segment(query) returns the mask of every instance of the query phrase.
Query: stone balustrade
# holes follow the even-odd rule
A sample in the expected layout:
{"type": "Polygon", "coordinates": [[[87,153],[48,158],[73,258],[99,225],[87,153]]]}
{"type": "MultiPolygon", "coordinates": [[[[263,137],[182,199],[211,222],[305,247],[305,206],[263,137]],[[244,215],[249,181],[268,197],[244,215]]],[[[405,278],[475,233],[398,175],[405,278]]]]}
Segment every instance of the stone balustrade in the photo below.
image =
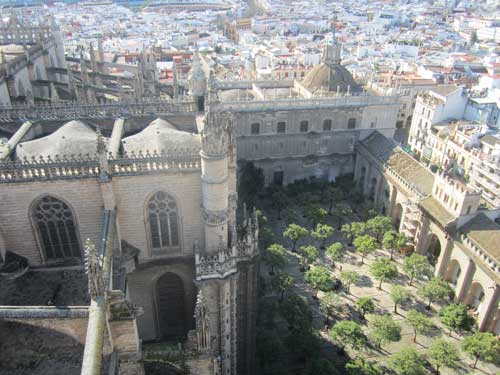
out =
{"type": "Polygon", "coordinates": [[[45,120],[72,120],[76,118],[81,119],[89,118],[93,119],[102,118],[137,117],[151,116],[156,117],[163,115],[193,113],[196,111],[196,106],[194,101],[190,99],[172,99],[145,98],[140,100],[108,101],[96,103],[82,103],[74,101],[63,101],[44,104],[37,104],[36,106],[24,105],[9,106],[7,105],[0,105],[0,122],[11,122],[20,120],[25,121],[30,120],[34,121],[45,120]]]}
{"type": "MultiPolygon", "coordinates": [[[[76,179],[81,178],[94,178],[99,177],[101,170],[97,158],[89,155],[72,155],[68,157],[42,158],[27,160],[0,163],[0,183],[6,183],[23,182],[37,180],[76,179]]],[[[126,154],[118,158],[114,158],[110,155],[108,159],[109,170],[105,171],[111,177],[116,176],[187,171],[197,171],[201,169],[201,163],[199,154],[192,150],[179,150],[174,153],[152,153],[126,154]]]]}
{"type": "Polygon", "coordinates": [[[461,242],[470,250],[490,268],[493,272],[500,273],[500,263],[484,251],[479,247],[464,234],[463,233],[460,237],[461,242]]]}

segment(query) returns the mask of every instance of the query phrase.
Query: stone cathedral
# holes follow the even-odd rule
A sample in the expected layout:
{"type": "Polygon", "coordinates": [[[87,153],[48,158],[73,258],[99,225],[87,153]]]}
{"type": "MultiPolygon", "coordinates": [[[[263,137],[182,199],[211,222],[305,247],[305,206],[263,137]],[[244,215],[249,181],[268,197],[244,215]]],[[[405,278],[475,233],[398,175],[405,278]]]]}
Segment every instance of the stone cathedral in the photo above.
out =
{"type": "MultiPolygon", "coordinates": [[[[61,40],[49,34],[24,45],[25,54],[4,62],[5,106],[0,108],[0,258],[2,263],[0,283],[0,350],[7,361],[0,364],[0,374],[34,373],[71,374],[97,374],[101,370],[119,374],[142,374],[141,343],[148,341],[182,341],[185,348],[197,357],[187,364],[192,374],[254,374],[256,303],[258,271],[258,222],[252,208],[238,205],[237,189],[238,165],[250,161],[263,170],[267,184],[283,184],[312,176],[332,180],[341,175],[355,172],[355,145],[375,131],[392,138],[400,106],[397,98],[370,95],[357,85],[340,62],[340,45],[334,40],[327,44],[322,63],[301,81],[223,81],[214,76],[201,56],[195,53],[188,82],[174,82],[171,100],[159,95],[166,89],[156,82],[150,68],[154,57],[144,52],[144,61],[134,68],[133,93],[126,81],[120,91],[119,79],[107,73],[104,61],[90,49],[89,58],[41,59],[38,64],[31,59],[30,51],[39,51],[43,57],[60,50],[61,40]],[[33,337],[37,337],[35,350],[25,353],[33,337]],[[116,95],[116,100],[104,100],[103,93],[116,95]],[[48,37],[54,44],[44,45],[48,37]]],[[[12,35],[11,28],[18,26],[4,25],[4,35],[12,35]]]]}

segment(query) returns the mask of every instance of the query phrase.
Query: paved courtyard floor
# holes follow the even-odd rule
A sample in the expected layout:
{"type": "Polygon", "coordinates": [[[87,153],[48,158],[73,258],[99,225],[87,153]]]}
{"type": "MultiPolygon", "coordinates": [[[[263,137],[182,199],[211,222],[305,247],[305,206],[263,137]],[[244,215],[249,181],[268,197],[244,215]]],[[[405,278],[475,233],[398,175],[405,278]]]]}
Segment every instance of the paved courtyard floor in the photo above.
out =
{"type": "MultiPolygon", "coordinates": [[[[371,276],[369,269],[370,264],[378,257],[389,257],[388,251],[380,249],[365,258],[365,264],[361,264],[361,257],[356,254],[353,248],[348,248],[343,261],[335,263],[336,267],[332,267],[330,262],[324,255],[323,250],[315,265],[327,266],[331,271],[332,275],[339,277],[341,270],[354,270],[361,276],[360,280],[356,285],[352,285],[348,294],[344,291],[339,292],[340,312],[333,316],[334,322],[348,319],[363,323],[364,330],[368,331],[366,324],[354,307],[356,300],[360,297],[368,296],[373,298],[376,305],[376,313],[388,313],[401,325],[402,333],[401,341],[384,345],[379,350],[368,349],[362,353],[367,358],[380,364],[385,364],[389,356],[405,346],[412,346],[424,354],[437,337],[452,341],[459,349],[462,337],[454,333],[450,336],[439,320],[438,313],[442,306],[433,303],[431,311],[425,309],[426,304],[418,298],[416,294],[419,284],[417,280],[412,287],[407,285],[409,279],[401,272],[403,259],[401,255],[395,253],[394,258],[400,273],[398,279],[390,283],[386,281],[382,286],[382,290],[378,290],[378,281],[371,276]],[[415,309],[424,313],[431,317],[436,328],[432,336],[418,335],[416,343],[413,342],[413,329],[406,322],[405,318],[409,309],[415,309]],[[411,303],[398,307],[398,314],[393,313],[394,307],[390,295],[391,287],[396,284],[403,285],[413,295],[411,303]]],[[[313,291],[304,281],[304,273],[299,271],[298,255],[288,250],[288,262],[284,270],[295,278],[295,284],[289,294],[297,293],[306,297],[313,312],[314,325],[325,339],[330,340],[325,320],[320,311],[318,299],[313,299],[313,291]]],[[[500,368],[496,366],[479,361],[476,369],[472,369],[469,365],[474,361],[464,353],[461,353],[461,360],[457,369],[440,368],[440,373],[446,375],[456,374],[487,375],[500,375],[500,368]]],[[[274,211],[266,211],[269,223],[276,235],[274,242],[284,244],[289,250],[292,244],[280,235],[286,227],[285,219],[278,220],[274,211]]],[[[335,231],[334,235],[327,244],[344,240],[341,232],[335,231]]],[[[297,223],[309,228],[305,220],[299,215],[297,223]]],[[[338,227],[332,218],[328,216],[327,221],[330,226],[338,227]]],[[[262,275],[267,279],[268,271],[264,264],[262,268],[262,275]]],[[[309,238],[298,245],[314,244],[313,240],[309,238]]],[[[345,218],[346,221],[358,220],[354,214],[349,218],[345,218]]],[[[360,353],[350,352],[350,358],[356,358],[360,353]]],[[[325,293],[319,292],[318,297],[320,301],[325,293]]],[[[368,322],[371,317],[367,316],[368,322]]]]}

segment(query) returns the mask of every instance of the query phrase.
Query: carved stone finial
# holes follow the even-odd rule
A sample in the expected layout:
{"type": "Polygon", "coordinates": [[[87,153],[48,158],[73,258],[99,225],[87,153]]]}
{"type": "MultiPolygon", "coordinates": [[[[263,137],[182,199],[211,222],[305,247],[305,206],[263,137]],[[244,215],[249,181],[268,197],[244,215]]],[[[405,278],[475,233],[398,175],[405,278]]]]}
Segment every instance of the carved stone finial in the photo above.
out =
{"type": "Polygon", "coordinates": [[[93,242],[89,238],[85,242],[85,269],[87,274],[88,280],[88,292],[92,299],[95,299],[99,297],[103,297],[105,293],[104,277],[103,272],[103,257],[97,254],[97,250],[93,242]]]}

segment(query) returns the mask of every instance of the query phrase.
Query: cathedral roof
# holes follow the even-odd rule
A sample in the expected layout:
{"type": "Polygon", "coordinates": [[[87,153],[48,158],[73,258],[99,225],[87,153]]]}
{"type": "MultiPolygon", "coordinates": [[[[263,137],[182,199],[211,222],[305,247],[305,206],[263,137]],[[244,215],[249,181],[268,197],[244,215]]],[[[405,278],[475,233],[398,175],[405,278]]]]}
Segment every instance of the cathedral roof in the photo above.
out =
{"type": "Polygon", "coordinates": [[[431,172],[403,150],[393,141],[387,138],[377,131],[375,131],[361,142],[374,158],[397,174],[406,181],[416,187],[419,191],[425,195],[431,194],[434,180],[434,176],[431,172]]]}
{"type": "Polygon", "coordinates": [[[313,93],[326,92],[336,92],[338,86],[339,92],[343,93],[347,92],[349,87],[350,92],[360,92],[361,88],[355,81],[350,72],[343,66],[339,64],[328,64],[325,61],[308,72],[302,82],[302,83],[307,89],[313,93]]]}
{"type": "Polygon", "coordinates": [[[54,158],[56,155],[61,156],[95,155],[97,152],[97,134],[92,128],[80,121],[70,121],[62,126],[54,132],[42,138],[20,143],[16,148],[16,158],[21,159],[34,157],[37,159],[41,156],[45,158],[49,157],[54,158]]]}
{"type": "Polygon", "coordinates": [[[198,134],[191,133],[179,130],[172,124],[164,119],[158,118],[152,122],[140,132],[129,137],[123,138],[122,142],[123,148],[126,153],[144,153],[147,151],[160,153],[183,149],[194,149],[199,150],[201,147],[200,138],[198,134]]]}

